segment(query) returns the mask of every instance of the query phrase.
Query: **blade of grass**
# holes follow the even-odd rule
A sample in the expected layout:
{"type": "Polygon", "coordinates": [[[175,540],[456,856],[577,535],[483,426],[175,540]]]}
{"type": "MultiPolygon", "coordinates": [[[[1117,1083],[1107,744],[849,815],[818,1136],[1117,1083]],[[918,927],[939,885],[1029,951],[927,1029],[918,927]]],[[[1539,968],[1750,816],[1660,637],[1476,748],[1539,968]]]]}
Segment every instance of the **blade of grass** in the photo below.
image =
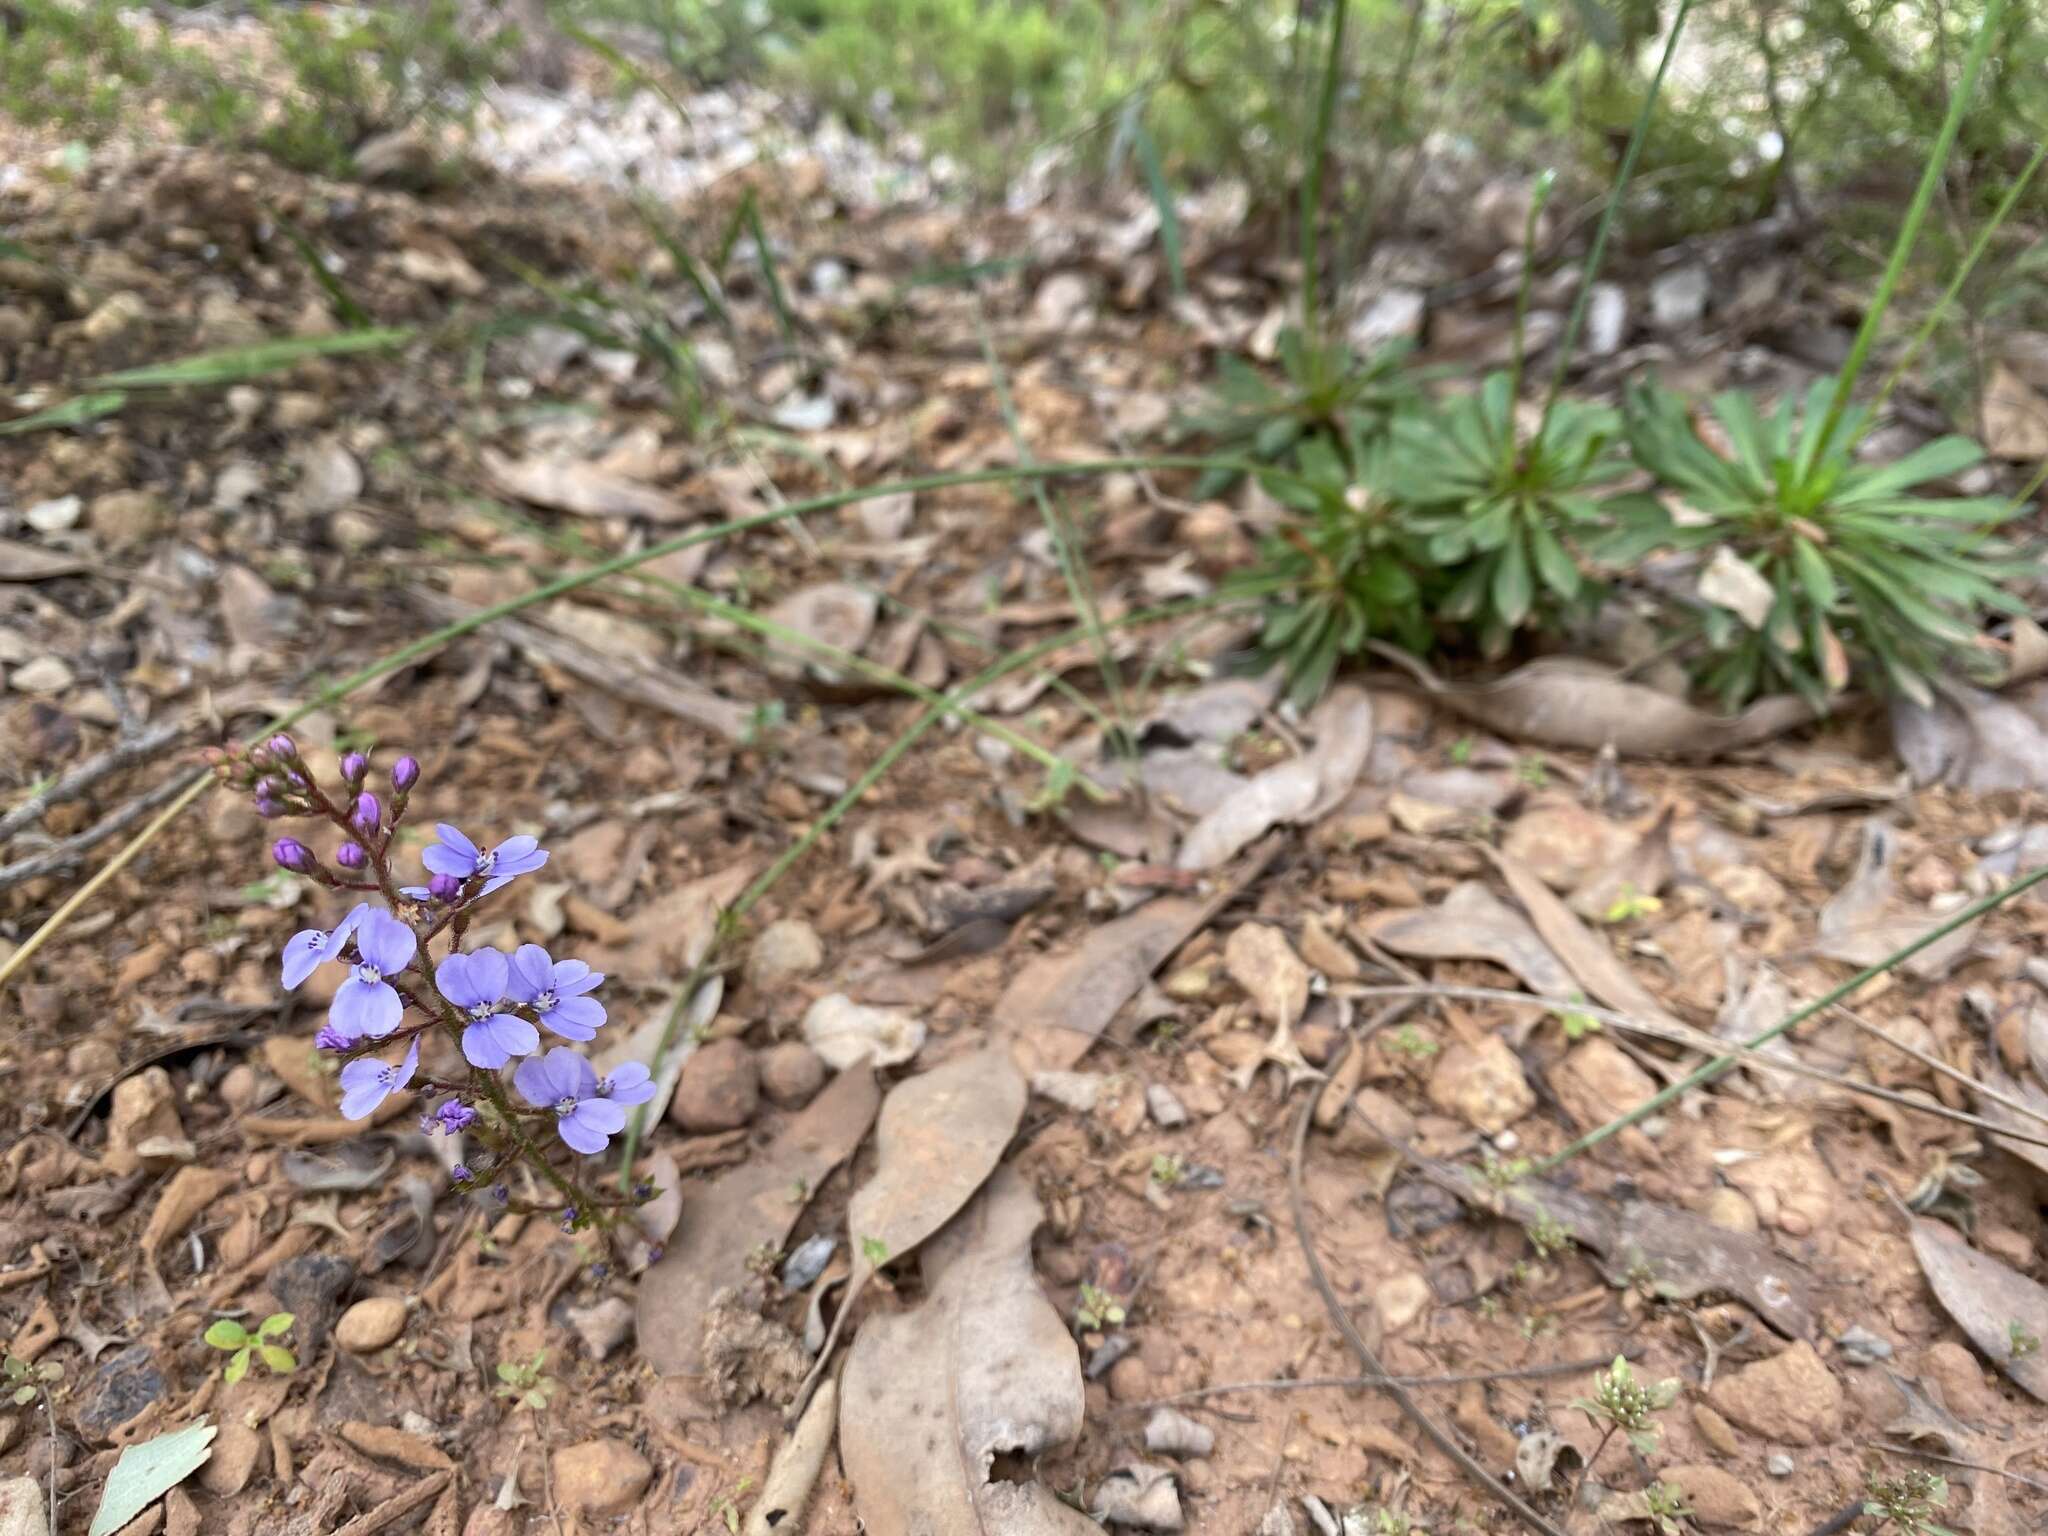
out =
{"type": "Polygon", "coordinates": [[[634,199],[633,206],[651,235],[669,255],[679,271],[719,325],[729,332],[733,330],[733,321],[722,297],[698,262],[692,257],[676,235],[668,228],[650,199],[643,194],[634,199]]]}
{"type": "Polygon", "coordinates": [[[1935,928],[1854,975],[1814,1001],[1802,1006],[1777,1024],[1739,1043],[1735,1052],[1716,1056],[1686,1077],[1653,1095],[1635,1108],[1590,1131],[1537,1165],[1544,1172],[1599,1144],[1665,1107],[1689,1090],[1720,1077],[1740,1061],[1742,1053],[1752,1051],[1784,1035],[1808,1019],[1843,1001],[1868,983],[1966,925],[1995,910],[2048,879],[2048,866],[2041,867],[2010,885],[1962,908],[1935,928]]]}
{"type": "Polygon", "coordinates": [[[329,269],[312,242],[296,223],[274,209],[272,216],[291,242],[316,282],[328,296],[337,318],[353,331],[374,329],[374,319],[352,295],[334,272],[329,269]]]}
{"type": "MultiPolygon", "coordinates": [[[[687,976],[675,995],[648,1069],[658,1080],[698,986],[713,967],[718,949],[734,935],[753,907],[879,782],[902,756],[953,706],[1071,642],[1086,631],[1079,627],[1002,657],[981,672],[955,686],[941,701],[928,707],[873,760],[868,767],[811,826],[749,884],[721,916],[712,949],[687,976]]],[[[1219,593],[1126,615],[1114,622],[1118,628],[1160,621],[1237,601],[1237,593],[1219,593]]],[[[622,1187],[629,1187],[634,1162],[647,1120],[646,1105],[636,1106],[626,1128],[619,1167],[622,1187]]]]}
{"type": "Polygon", "coordinates": [[[1991,51],[2007,0],[1988,0],[1942,124],[1908,208],[1884,270],[1840,372],[1821,426],[1814,461],[1826,452],[1849,406],[1855,382],[1869,358],[1884,314],[1894,296],[1946,165],[1978,76],[1991,51]]]}
{"type": "Polygon", "coordinates": [[[125,392],[113,391],[75,397],[40,411],[0,423],[0,436],[20,435],[40,430],[81,426],[118,412],[126,405],[128,398],[125,392]]]}
{"type": "MultiPolygon", "coordinates": [[[[886,495],[1059,477],[1174,468],[1201,470],[1232,461],[1186,456],[1166,456],[1155,458],[1125,458],[950,472],[837,491],[675,536],[638,551],[615,556],[468,615],[389,653],[326,688],[298,707],[278,716],[248,739],[251,744],[347,697],[364,686],[496,620],[677,551],[807,513],[827,511],[886,495]]],[[[210,780],[199,774],[181,796],[102,867],[0,965],[0,985],[4,985],[81,908],[188,806],[210,780]]],[[[1261,470],[1271,478],[1299,479],[1268,465],[1261,470]]],[[[1239,463],[1234,466],[1247,473],[1257,466],[1239,463]]]]}
{"type": "Polygon", "coordinates": [[[328,336],[294,337],[197,354],[165,363],[149,365],[87,379],[85,387],[98,390],[204,387],[242,382],[264,376],[309,359],[392,349],[411,341],[418,332],[412,326],[341,332],[328,336]]]}
{"type": "Polygon", "coordinates": [[[760,215],[757,201],[750,190],[743,203],[759,266],[785,343],[793,347],[798,343],[795,318],[779,275],[760,215]]]}
{"type": "Polygon", "coordinates": [[[1660,59],[1638,112],[1612,188],[1581,269],[1577,290],[1565,329],[1560,338],[1534,440],[1543,441],[1573,353],[1586,320],[1595,276],[1599,272],[1626,187],[1631,179],[1648,132],[1654,109],[1694,1],[1681,0],[1672,22],[1660,59]]]}
{"type": "Polygon", "coordinates": [[[1188,292],[1182,252],[1182,234],[1172,194],[1166,179],[1158,147],[1151,134],[1140,117],[1133,125],[1132,143],[1151,198],[1160,217],[1160,244],[1175,299],[1184,299],[1188,292]]]}
{"type": "Polygon", "coordinates": [[[1342,70],[1342,53],[1348,13],[1348,0],[1337,0],[1333,7],[1323,74],[1307,147],[1308,155],[1300,195],[1302,283],[1302,334],[1311,345],[1318,339],[1321,313],[1318,239],[1324,169],[1342,70]]]}

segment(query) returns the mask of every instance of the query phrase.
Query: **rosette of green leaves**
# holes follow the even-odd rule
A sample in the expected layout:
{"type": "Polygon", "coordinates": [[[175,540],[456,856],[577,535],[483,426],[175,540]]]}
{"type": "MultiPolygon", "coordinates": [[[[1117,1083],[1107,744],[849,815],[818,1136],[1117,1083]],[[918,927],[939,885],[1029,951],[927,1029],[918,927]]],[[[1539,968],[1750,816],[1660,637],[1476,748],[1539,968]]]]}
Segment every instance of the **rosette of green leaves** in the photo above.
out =
{"type": "Polygon", "coordinates": [[[1537,431],[1526,436],[1516,418],[1513,381],[1507,372],[1487,375],[1478,391],[1397,421],[1392,432],[1388,484],[1397,500],[1413,509],[1407,526],[1423,540],[1424,560],[1447,578],[1435,618],[1475,626],[1486,655],[1502,655],[1516,630],[1553,627],[1595,608],[1605,591],[1592,573],[1592,562],[1614,534],[1616,491],[1633,467],[1621,448],[1618,416],[1606,407],[1559,399],[1537,431]]]}
{"type": "Polygon", "coordinates": [[[1322,694],[1340,662],[1360,651],[1369,638],[1387,638],[1422,652],[1432,641],[1425,590],[1427,569],[1419,543],[1405,525],[1405,510],[1377,486],[1384,475],[1383,450],[1367,449],[1363,474],[1355,474],[1328,439],[1304,441],[1296,455],[1296,475],[1267,477],[1266,492],[1301,515],[1266,538],[1259,561],[1247,572],[1246,588],[1264,593],[1264,620],[1257,647],[1263,658],[1284,665],[1291,696],[1305,705],[1322,694]]]}
{"type": "Polygon", "coordinates": [[[1822,709],[1860,668],[1878,685],[1926,705],[1934,679],[1949,670],[1985,675],[1995,663],[1979,642],[1982,615],[2025,611],[1999,584],[2029,569],[1997,534],[2014,509],[2001,498],[1922,495],[1918,488],[1968,469],[1983,457],[1977,445],[1956,435],[1936,440],[1887,465],[1859,461],[1854,453],[1869,424],[1865,411],[1851,409],[1831,434],[1823,430],[1833,380],[1823,378],[1765,418],[1747,393],[1724,392],[1701,420],[1673,393],[1651,384],[1630,392],[1625,408],[1630,442],[1638,462],[1680,499],[1679,509],[1641,503],[1632,509],[1637,544],[1683,551],[1728,551],[1761,580],[1734,573],[1756,592],[1747,614],[1704,596],[1697,606],[1698,683],[1732,710],[1760,692],[1791,687],[1822,709]]]}

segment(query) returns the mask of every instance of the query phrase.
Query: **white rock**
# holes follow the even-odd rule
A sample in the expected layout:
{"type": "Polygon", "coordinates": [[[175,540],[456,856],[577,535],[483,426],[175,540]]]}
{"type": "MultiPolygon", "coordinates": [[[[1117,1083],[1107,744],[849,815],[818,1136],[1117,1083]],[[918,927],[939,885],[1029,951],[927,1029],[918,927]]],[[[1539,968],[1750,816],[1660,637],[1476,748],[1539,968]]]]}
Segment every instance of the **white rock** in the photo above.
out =
{"type": "Polygon", "coordinates": [[[1651,283],[1650,298],[1653,324],[1659,331],[1676,331],[1697,324],[1704,315],[1710,294],[1710,278],[1704,266],[1690,263],[1660,275],[1651,283]]]}
{"type": "Polygon", "coordinates": [[[74,680],[74,674],[70,666],[56,655],[46,654],[30,661],[14,672],[11,679],[11,686],[18,692],[37,695],[53,695],[61,693],[70,687],[74,680]]]}
{"type": "Polygon", "coordinates": [[[1347,331],[1347,339],[1353,348],[1362,353],[1369,353],[1395,339],[1419,337],[1425,315],[1426,297],[1421,288],[1394,286],[1379,294],[1352,322],[1347,331]]]}
{"type": "Polygon", "coordinates": [[[1031,1092],[1077,1113],[1090,1113],[1098,1104],[1104,1083],[1102,1074],[1066,1071],[1043,1070],[1033,1074],[1030,1081],[1031,1092]]]}
{"type": "Polygon", "coordinates": [[[36,1478],[22,1476],[0,1479],[0,1536],[48,1536],[45,1495],[36,1478]]]}
{"type": "Polygon", "coordinates": [[[82,515],[83,505],[81,497],[73,494],[37,503],[26,510],[24,517],[29,526],[39,532],[50,533],[69,529],[76,525],[82,515]]]}
{"type": "Polygon", "coordinates": [[[866,1059],[875,1067],[898,1066],[914,1057],[927,1036],[924,1023],[896,1010],[861,1005],[841,993],[820,998],[807,1012],[803,1024],[804,1039],[834,1071],[844,1070],[866,1059]]]}
{"type": "Polygon", "coordinates": [[[1619,350],[1626,332],[1628,305],[1626,294],[1620,285],[1608,281],[1594,284],[1590,292],[1586,320],[1584,349],[1587,355],[1595,357],[1610,356],[1619,350]]]}

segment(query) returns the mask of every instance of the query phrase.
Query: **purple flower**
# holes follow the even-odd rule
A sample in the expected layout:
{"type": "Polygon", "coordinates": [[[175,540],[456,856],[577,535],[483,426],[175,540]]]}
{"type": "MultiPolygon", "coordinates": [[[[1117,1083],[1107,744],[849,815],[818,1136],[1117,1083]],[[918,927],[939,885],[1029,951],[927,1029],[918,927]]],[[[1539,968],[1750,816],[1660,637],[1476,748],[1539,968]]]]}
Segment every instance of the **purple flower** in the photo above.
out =
{"type": "Polygon", "coordinates": [[[439,1105],[430,1118],[434,1127],[450,1135],[458,1134],[475,1122],[478,1116],[475,1110],[458,1099],[450,1099],[439,1105]]]}
{"type": "Polygon", "coordinates": [[[354,934],[359,961],[337,991],[329,1012],[330,1023],[350,1040],[388,1035],[399,1025],[405,1004],[385,977],[405,970],[417,953],[417,938],[410,928],[387,912],[366,908],[354,934]]]}
{"type": "Polygon", "coordinates": [[[553,1108],[557,1114],[557,1131],[564,1143],[585,1155],[603,1152],[610,1136],[624,1129],[626,1117],[622,1107],[601,1095],[599,1082],[589,1062],[568,1047],[554,1047],[543,1056],[528,1057],[514,1073],[514,1083],[520,1094],[536,1107],[553,1108]]]}
{"type": "Polygon", "coordinates": [[[305,845],[294,838],[288,836],[278,839],[273,846],[273,858],[278,865],[286,870],[301,871],[309,869],[313,862],[312,855],[305,845]]]}
{"type": "Polygon", "coordinates": [[[394,789],[401,795],[409,792],[419,779],[421,771],[420,765],[416,758],[406,754],[396,761],[391,770],[390,780],[394,789]]]}
{"type": "Polygon", "coordinates": [[[646,1102],[654,1096],[655,1090],[648,1068],[638,1061],[626,1061],[598,1082],[598,1094],[616,1104],[630,1106],[646,1102]]]}
{"type": "Polygon", "coordinates": [[[359,830],[367,834],[375,834],[381,823],[381,804],[373,793],[364,792],[357,797],[351,823],[359,830]]]}
{"type": "Polygon", "coordinates": [[[539,1016],[540,1023],[562,1037],[577,1041],[589,1041],[606,1019],[606,1009],[595,999],[582,995],[595,989],[605,978],[579,959],[555,962],[544,948],[533,943],[520,946],[511,957],[508,995],[516,1002],[532,1006],[539,1016]]]}
{"type": "Polygon", "coordinates": [[[345,1117],[353,1120],[368,1118],[391,1093],[403,1088],[411,1079],[418,1065],[419,1049],[418,1037],[414,1036],[402,1062],[395,1067],[368,1057],[349,1062],[341,1068],[339,1080],[342,1091],[339,1107],[345,1117]]]}
{"type": "Polygon", "coordinates": [[[281,968],[283,986],[288,990],[297,990],[320,964],[339,959],[349,939],[370,909],[366,904],[358,904],[331,932],[314,929],[302,930],[287,941],[283,949],[281,968]]]}
{"type": "Polygon", "coordinates": [[[501,1010],[509,974],[507,958],[499,951],[486,949],[470,954],[451,954],[436,967],[435,980],[443,996],[458,1009],[466,1022],[462,1038],[463,1054],[472,1065],[489,1070],[500,1068],[515,1057],[529,1055],[539,1048],[539,1035],[533,1024],[501,1010]]]}
{"type": "Polygon", "coordinates": [[[360,783],[366,775],[368,767],[368,758],[360,751],[351,751],[342,757],[339,764],[341,776],[345,782],[352,785],[360,783]]]}
{"type": "Polygon", "coordinates": [[[296,756],[297,750],[295,742],[289,735],[280,733],[269,738],[266,744],[267,749],[273,757],[282,760],[290,760],[296,756]]]}
{"type": "Polygon", "coordinates": [[[274,819],[284,814],[284,807],[276,800],[259,793],[255,799],[254,808],[257,815],[264,819],[274,819]]]}
{"type": "Polygon", "coordinates": [[[459,898],[462,888],[462,882],[454,876],[443,874],[434,874],[425,888],[425,893],[441,903],[451,903],[459,898]]]}
{"type": "Polygon", "coordinates": [[[464,880],[481,877],[485,882],[481,894],[488,894],[508,883],[513,877],[542,868],[550,855],[538,848],[537,839],[522,834],[505,840],[485,853],[451,824],[441,823],[435,827],[440,842],[427,845],[422,852],[422,862],[431,873],[448,875],[464,880]]]}
{"type": "Polygon", "coordinates": [[[335,1052],[346,1050],[354,1042],[331,1026],[324,1026],[316,1032],[313,1043],[317,1050],[335,1052]]]}
{"type": "Polygon", "coordinates": [[[466,1164],[459,1162],[451,1166],[449,1171],[451,1179],[458,1184],[470,1182],[474,1176],[472,1172],[466,1164]]]}
{"type": "Polygon", "coordinates": [[[351,870],[359,870],[367,864],[367,856],[365,850],[357,843],[350,841],[342,844],[337,850],[335,856],[336,863],[343,868],[351,870]]]}

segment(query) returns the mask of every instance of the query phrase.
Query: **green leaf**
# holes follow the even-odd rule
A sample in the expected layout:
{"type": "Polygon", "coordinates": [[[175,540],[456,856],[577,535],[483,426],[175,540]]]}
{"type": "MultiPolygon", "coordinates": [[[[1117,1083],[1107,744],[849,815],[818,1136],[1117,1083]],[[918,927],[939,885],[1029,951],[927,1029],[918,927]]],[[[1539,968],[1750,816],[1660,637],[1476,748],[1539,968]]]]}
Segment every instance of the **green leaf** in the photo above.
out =
{"type": "Polygon", "coordinates": [[[258,1351],[266,1367],[275,1374],[283,1375],[292,1373],[296,1368],[296,1358],[290,1350],[277,1345],[265,1343],[258,1346],[258,1351]]]}
{"type": "Polygon", "coordinates": [[[1854,505],[1890,496],[1927,481],[1953,475],[1982,461],[1983,451],[1976,443],[1959,436],[1950,436],[1929,443],[1893,463],[1867,471],[1853,470],[1834,498],[1840,505],[1854,505]]]}
{"type": "Polygon", "coordinates": [[[1510,538],[1502,549],[1491,580],[1492,604],[1501,621],[1510,628],[1518,626],[1527,618],[1533,599],[1533,584],[1528,556],[1522,538],[1510,538]]]}
{"type": "Polygon", "coordinates": [[[1579,593],[1582,577],[1570,555],[1548,528],[1538,524],[1530,529],[1530,540],[1537,572],[1547,587],[1561,598],[1571,599],[1579,593]]]}
{"type": "Polygon", "coordinates": [[[221,1318],[212,1323],[203,1334],[204,1342],[218,1349],[227,1350],[237,1349],[249,1342],[250,1336],[241,1324],[233,1319],[221,1318]]]}
{"type": "Polygon", "coordinates": [[[231,1385],[237,1383],[245,1377],[250,1367],[252,1346],[244,1346],[232,1355],[224,1371],[224,1381],[231,1385]]]}
{"type": "Polygon", "coordinates": [[[287,1332],[293,1327],[295,1319],[294,1314],[287,1312],[273,1313],[265,1318],[259,1326],[256,1334],[259,1339],[273,1339],[287,1332]]]}
{"type": "Polygon", "coordinates": [[[53,428],[81,426],[119,411],[127,404],[127,395],[118,390],[75,397],[41,411],[0,423],[0,437],[16,435],[53,428]]]}
{"type": "Polygon", "coordinates": [[[325,336],[295,337],[202,353],[165,363],[148,365],[89,379],[88,386],[95,389],[177,388],[239,383],[285,369],[312,358],[388,350],[407,344],[417,333],[411,326],[342,332],[325,336]]]}
{"type": "Polygon", "coordinates": [[[1159,238],[1173,293],[1176,298],[1185,298],[1187,293],[1186,277],[1183,264],[1181,230],[1173,198],[1165,176],[1157,144],[1141,118],[1133,122],[1132,142],[1151,197],[1160,218],[1159,238]]]}
{"type": "Polygon", "coordinates": [[[1818,608],[1824,611],[1832,607],[1838,596],[1837,584],[1824,556],[1813,542],[1802,536],[1795,536],[1792,542],[1793,564],[1810,601],[1818,608]]]}
{"type": "Polygon", "coordinates": [[[109,1476],[87,1536],[111,1536],[206,1463],[218,1430],[204,1421],[124,1449],[109,1476]]]}

